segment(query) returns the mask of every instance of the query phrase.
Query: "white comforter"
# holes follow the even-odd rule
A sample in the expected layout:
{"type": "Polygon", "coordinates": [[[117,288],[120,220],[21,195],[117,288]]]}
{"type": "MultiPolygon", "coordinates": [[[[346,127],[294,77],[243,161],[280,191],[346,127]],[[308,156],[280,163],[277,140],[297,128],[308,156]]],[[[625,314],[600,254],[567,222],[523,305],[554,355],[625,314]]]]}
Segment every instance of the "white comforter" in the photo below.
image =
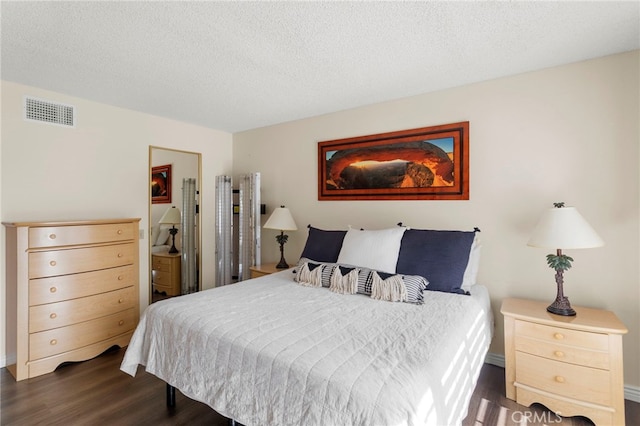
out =
{"type": "Polygon", "coordinates": [[[179,389],[184,395],[207,404],[223,415],[246,425],[416,425],[429,424],[440,425],[459,424],[466,414],[469,401],[492,336],[493,324],[486,287],[474,286],[472,296],[457,295],[426,291],[424,305],[378,301],[362,295],[340,295],[323,288],[304,287],[294,283],[291,270],[236,284],[154,303],[144,313],[123,359],[121,369],[134,377],[139,364],[146,366],[146,370],[179,389]]]}

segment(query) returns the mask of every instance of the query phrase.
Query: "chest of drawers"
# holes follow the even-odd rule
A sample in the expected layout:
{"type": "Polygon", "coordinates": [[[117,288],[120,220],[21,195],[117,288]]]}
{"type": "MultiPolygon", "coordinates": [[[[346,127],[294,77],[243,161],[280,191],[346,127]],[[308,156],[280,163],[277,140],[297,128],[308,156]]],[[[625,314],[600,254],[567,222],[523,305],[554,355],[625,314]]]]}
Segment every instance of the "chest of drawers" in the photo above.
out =
{"type": "Polygon", "coordinates": [[[628,330],[612,312],[595,309],[574,307],[578,315],[572,317],[556,315],[546,312],[546,303],[519,299],[504,299],[501,311],[505,318],[505,368],[507,397],[525,406],[538,402],[562,416],[586,416],[598,425],[624,425],[625,420],[624,407],[622,337],[628,330]]]}
{"type": "Polygon", "coordinates": [[[152,254],[152,281],[154,291],[167,294],[169,296],[177,296],[181,294],[181,254],[159,253],[152,254]]]}
{"type": "Polygon", "coordinates": [[[95,357],[113,345],[126,346],[139,319],[139,267],[138,218],[96,221],[4,223],[6,229],[7,257],[6,274],[7,298],[6,345],[9,359],[14,353],[16,362],[7,368],[17,380],[35,377],[52,371],[63,362],[80,361],[95,357]]]}

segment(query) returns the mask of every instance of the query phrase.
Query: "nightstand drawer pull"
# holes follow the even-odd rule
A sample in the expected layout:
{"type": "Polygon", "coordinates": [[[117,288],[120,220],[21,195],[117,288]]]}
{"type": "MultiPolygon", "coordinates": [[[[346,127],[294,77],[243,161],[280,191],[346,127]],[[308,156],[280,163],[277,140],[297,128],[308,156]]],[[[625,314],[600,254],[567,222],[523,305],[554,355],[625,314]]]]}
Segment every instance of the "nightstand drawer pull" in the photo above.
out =
{"type": "Polygon", "coordinates": [[[117,277],[118,281],[122,281],[124,277],[121,275],[120,275],[117,277]]]}
{"type": "Polygon", "coordinates": [[[125,301],[124,300],[123,298],[119,298],[118,303],[121,304],[125,301]]]}
{"type": "Polygon", "coordinates": [[[55,233],[53,233],[49,235],[49,238],[53,240],[53,239],[57,239],[55,238],[57,237],[55,233]]]}
{"type": "Polygon", "coordinates": [[[56,266],[57,262],[53,260],[49,262],[50,266],[56,266]]]}
{"type": "Polygon", "coordinates": [[[123,254],[122,253],[118,253],[117,256],[119,258],[123,257],[123,254]]]}
{"type": "Polygon", "coordinates": [[[555,350],[554,355],[559,358],[563,358],[565,356],[564,352],[560,351],[556,351],[555,350]]]}
{"type": "Polygon", "coordinates": [[[555,339],[560,340],[564,339],[564,335],[560,333],[555,333],[554,336],[555,339]]]}
{"type": "Polygon", "coordinates": [[[117,232],[118,235],[122,235],[123,231],[120,229],[118,229],[117,232]]]}
{"type": "Polygon", "coordinates": [[[50,345],[55,345],[57,344],[57,340],[55,339],[53,339],[49,341],[50,345]]]}
{"type": "Polygon", "coordinates": [[[56,313],[51,313],[49,317],[51,318],[49,319],[54,319],[58,316],[57,315],[56,313]]]}
{"type": "Polygon", "coordinates": [[[118,324],[120,325],[118,326],[122,326],[124,324],[124,320],[120,320],[118,324]]]}
{"type": "Polygon", "coordinates": [[[563,383],[565,382],[565,378],[562,376],[556,376],[555,379],[555,381],[559,383],[563,383]]]}
{"type": "Polygon", "coordinates": [[[52,287],[49,289],[50,293],[54,293],[58,290],[57,289],[56,287],[52,287]]]}

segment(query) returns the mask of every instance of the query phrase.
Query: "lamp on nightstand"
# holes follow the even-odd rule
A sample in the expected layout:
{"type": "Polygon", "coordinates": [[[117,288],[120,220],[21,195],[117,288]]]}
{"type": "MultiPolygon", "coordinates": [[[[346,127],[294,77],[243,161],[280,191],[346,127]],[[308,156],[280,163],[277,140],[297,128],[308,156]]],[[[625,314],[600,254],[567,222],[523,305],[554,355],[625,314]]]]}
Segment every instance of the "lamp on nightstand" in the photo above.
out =
{"type": "Polygon", "coordinates": [[[159,222],[159,224],[171,224],[172,228],[168,231],[172,237],[172,246],[169,251],[169,253],[179,253],[175,245],[175,236],[179,230],[174,226],[181,223],[181,214],[179,209],[173,206],[167,210],[162,217],[159,222]]]}
{"type": "Polygon", "coordinates": [[[287,241],[288,235],[284,234],[284,231],[294,231],[298,229],[288,208],[282,206],[275,209],[263,227],[263,228],[280,230],[280,235],[276,235],[276,239],[280,245],[280,249],[281,257],[280,261],[275,267],[279,269],[285,269],[289,267],[284,258],[284,245],[287,241]]]}
{"type": "Polygon", "coordinates": [[[563,203],[554,203],[554,207],[546,211],[541,218],[533,232],[527,244],[534,247],[553,248],[557,250],[555,255],[551,254],[547,255],[547,264],[556,271],[557,296],[554,302],[547,307],[547,311],[558,315],[573,316],[577,313],[572,309],[568,298],[563,295],[563,272],[571,268],[572,258],[562,253],[562,249],[570,249],[593,248],[604,245],[603,241],[577,210],[573,207],[565,207],[563,203]]]}

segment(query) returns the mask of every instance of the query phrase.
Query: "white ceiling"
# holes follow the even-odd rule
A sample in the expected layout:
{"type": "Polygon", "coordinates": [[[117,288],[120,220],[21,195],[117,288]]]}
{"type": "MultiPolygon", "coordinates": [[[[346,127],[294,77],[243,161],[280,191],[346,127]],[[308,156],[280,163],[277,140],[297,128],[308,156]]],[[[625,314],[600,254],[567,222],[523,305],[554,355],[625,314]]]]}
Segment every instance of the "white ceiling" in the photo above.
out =
{"type": "Polygon", "coordinates": [[[640,2],[186,2],[1,2],[1,75],[3,79],[230,132],[235,132],[443,89],[640,48],[640,2]]]}

